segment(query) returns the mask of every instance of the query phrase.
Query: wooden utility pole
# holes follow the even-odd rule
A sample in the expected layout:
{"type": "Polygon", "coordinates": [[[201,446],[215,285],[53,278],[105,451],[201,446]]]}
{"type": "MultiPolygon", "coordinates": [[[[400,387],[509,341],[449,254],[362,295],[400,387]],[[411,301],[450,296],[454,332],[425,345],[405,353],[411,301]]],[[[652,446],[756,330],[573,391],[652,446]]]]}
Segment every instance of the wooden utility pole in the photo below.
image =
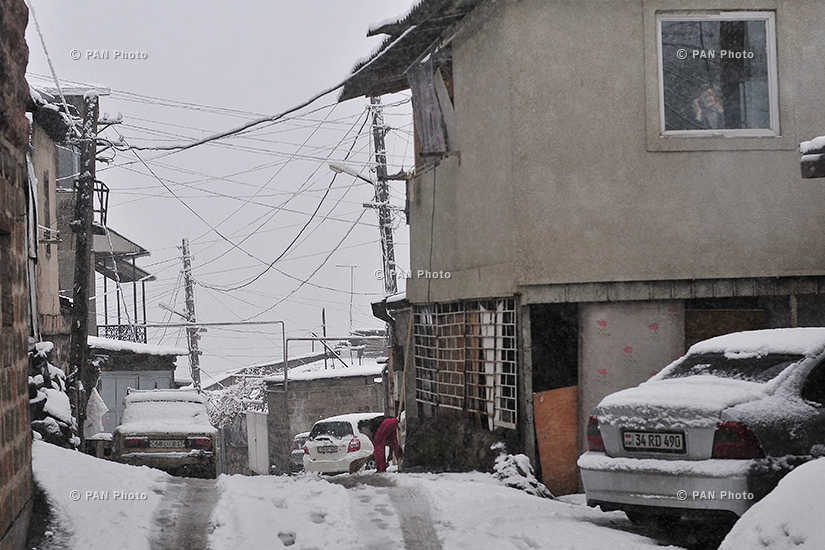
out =
{"type": "MultiPolygon", "coordinates": [[[[186,307],[187,321],[190,323],[196,323],[195,307],[191,261],[188,238],[183,238],[182,242],[183,262],[183,271],[186,299],[186,307]]],[[[187,328],[190,368],[190,372],[195,388],[200,392],[201,386],[199,363],[198,336],[198,327],[193,326],[187,328]]]]}
{"type": "Polygon", "coordinates": [[[80,141],[80,165],[79,176],[76,181],[74,218],[70,224],[75,236],[75,256],[70,343],[70,366],[74,377],[75,385],[74,402],[81,442],[84,438],[83,429],[86,417],[86,406],[89,394],[96,385],[98,376],[97,369],[88,363],[88,346],[87,339],[89,328],[90,271],[92,248],[92,228],[94,212],[93,195],[95,178],[96,142],[96,125],[99,107],[97,92],[87,91],[84,96],[84,115],[80,141]]]}
{"type": "Polygon", "coordinates": [[[385,139],[386,129],[380,97],[371,97],[372,125],[374,148],[374,156],[376,168],[375,201],[377,206],[382,249],[385,295],[391,295],[397,293],[397,280],[392,227],[392,220],[389,202],[389,193],[385,139]]]}

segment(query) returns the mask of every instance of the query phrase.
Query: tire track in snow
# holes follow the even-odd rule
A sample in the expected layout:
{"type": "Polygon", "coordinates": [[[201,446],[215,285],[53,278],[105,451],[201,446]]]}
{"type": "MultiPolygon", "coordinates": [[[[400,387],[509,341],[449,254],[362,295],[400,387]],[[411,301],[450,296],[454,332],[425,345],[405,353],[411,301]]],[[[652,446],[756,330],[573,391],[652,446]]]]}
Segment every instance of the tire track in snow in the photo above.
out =
{"type": "Polygon", "coordinates": [[[366,549],[387,550],[398,548],[409,550],[443,550],[434,528],[428,500],[426,495],[420,488],[412,486],[397,486],[389,475],[383,474],[362,474],[354,477],[340,477],[329,481],[346,486],[351,491],[350,496],[353,502],[357,520],[362,526],[369,537],[369,541],[364,541],[366,549]],[[365,485],[376,488],[375,497],[366,490],[365,485]],[[397,536],[389,527],[397,527],[400,531],[402,541],[397,536]],[[390,498],[388,503],[380,495],[386,495],[390,498]]]}
{"type": "Polygon", "coordinates": [[[210,533],[209,521],[219,496],[215,480],[187,478],[178,478],[169,482],[162,501],[152,519],[156,531],[150,535],[150,550],[203,550],[207,548],[207,540],[210,533]]]}

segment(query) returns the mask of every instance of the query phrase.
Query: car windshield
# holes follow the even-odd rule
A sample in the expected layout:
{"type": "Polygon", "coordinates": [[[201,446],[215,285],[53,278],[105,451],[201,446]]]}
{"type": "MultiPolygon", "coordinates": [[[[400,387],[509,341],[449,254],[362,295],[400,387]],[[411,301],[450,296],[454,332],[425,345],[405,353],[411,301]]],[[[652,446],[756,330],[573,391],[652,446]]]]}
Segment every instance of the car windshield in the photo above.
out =
{"type": "Polygon", "coordinates": [[[340,421],[331,421],[329,422],[319,422],[314,425],[310,433],[310,439],[314,439],[321,435],[328,435],[340,439],[348,435],[353,435],[352,425],[348,422],[340,421]]]}
{"type": "Polygon", "coordinates": [[[667,379],[678,378],[700,375],[706,375],[764,383],[772,379],[790,365],[800,361],[805,357],[800,355],[782,354],[736,354],[706,353],[702,354],[690,355],[663,378],[667,379]]]}

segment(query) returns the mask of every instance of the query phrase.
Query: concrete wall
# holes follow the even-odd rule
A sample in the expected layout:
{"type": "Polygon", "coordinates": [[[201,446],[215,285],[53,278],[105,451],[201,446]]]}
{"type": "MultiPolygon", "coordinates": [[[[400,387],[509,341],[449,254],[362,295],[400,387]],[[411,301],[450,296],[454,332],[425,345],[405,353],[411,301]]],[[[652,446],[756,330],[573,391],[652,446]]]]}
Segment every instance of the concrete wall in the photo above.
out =
{"type": "Polygon", "coordinates": [[[29,89],[24,77],[28,53],[24,37],[28,13],[23,0],[0,0],[0,79],[0,550],[23,549],[31,511],[32,487],[31,452],[31,431],[28,404],[28,366],[27,353],[28,319],[26,275],[25,223],[27,170],[25,159],[29,136],[29,125],[24,113],[29,89]]]}
{"type": "Polygon", "coordinates": [[[522,286],[609,281],[648,281],[820,275],[825,273],[825,219],[819,211],[825,197],[825,186],[801,178],[796,143],[823,133],[820,111],[825,101],[825,36],[814,22],[825,18],[825,4],[814,0],[581,0],[509,0],[469,16],[466,28],[453,41],[455,108],[460,153],[415,180],[411,209],[411,268],[451,271],[451,279],[408,281],[407,296],[414,303],[511,294],[522,286]],[[766,138],[722,137],[660,138],[655,11],[671,9],[775,9],[781,137],[766,138]]]}
{"type": "Polygon", "coordinates": [[[284,391],[282,383],[267,383],[268,417],[268,441],[270,461],[273,467],[273,473],[289,473],[291,468],[290,453],[294,436],[299,433],[309,431],[317,420],[341,414],[361,412],[385,413],[384,382],[374,382],[378,375],[369,375],[309,380],[289,380],[288,391],[284,391]]]}

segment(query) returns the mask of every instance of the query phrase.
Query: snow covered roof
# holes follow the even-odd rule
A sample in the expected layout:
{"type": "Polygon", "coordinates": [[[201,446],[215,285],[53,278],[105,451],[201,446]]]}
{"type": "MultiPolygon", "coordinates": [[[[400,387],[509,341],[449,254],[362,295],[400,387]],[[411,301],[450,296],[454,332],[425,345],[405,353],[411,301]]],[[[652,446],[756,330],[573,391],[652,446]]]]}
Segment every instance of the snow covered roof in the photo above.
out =
{"type": "Polygon", "coordinates": [[[825,328],[784,328],[782,329],[770,329],[733,333],[717,337],[697,343],[689,349],[689,353],[721,353],[728,354],[746,352],[765,354],[771,353],[813,356],[825,351],[825,328]]]}
{"type": "Polygon", "coordinates": [[[164,356],[183,356],[189,354],[188,349],[169,346],[163,346],[125,341],[92,336],[87,336],[87,343],[90,348],[114,351],[124,351],[141,354],[164,356]]]}
{"type": "Polygon", "coordinates": [[[458,23],[479,4],[482,0],[418,0],[407,13],[394,20],[389,20],[371,26],[367,35],[387,34],[388,36],[369,57],[356,63],[352,71],[353,77],[346,84],[340,94],[339,102],[361,96],[375,96],[402,91],[409,87],[405,71],[440,38],[451,28],[458,23]]]}
{"type": "MultiPolygon", "coordinates": [[[[288,373],[288,381],[305,380],[309,380],[358,376],[381,376],[386,364],[380,363],[374,358],[364,358],[360,365],[353,365],[345,367],[337,360],[327,362],[328,368],[324,368],[324,361],[322,360],[311,363],[290,369],[288,373]]],[[[268,382],[283,382],[284,378],[283,374],[279,373],[263,379],[268,382]]],[[[343,360],[347,362],[348,358],[343,360]]]]}

